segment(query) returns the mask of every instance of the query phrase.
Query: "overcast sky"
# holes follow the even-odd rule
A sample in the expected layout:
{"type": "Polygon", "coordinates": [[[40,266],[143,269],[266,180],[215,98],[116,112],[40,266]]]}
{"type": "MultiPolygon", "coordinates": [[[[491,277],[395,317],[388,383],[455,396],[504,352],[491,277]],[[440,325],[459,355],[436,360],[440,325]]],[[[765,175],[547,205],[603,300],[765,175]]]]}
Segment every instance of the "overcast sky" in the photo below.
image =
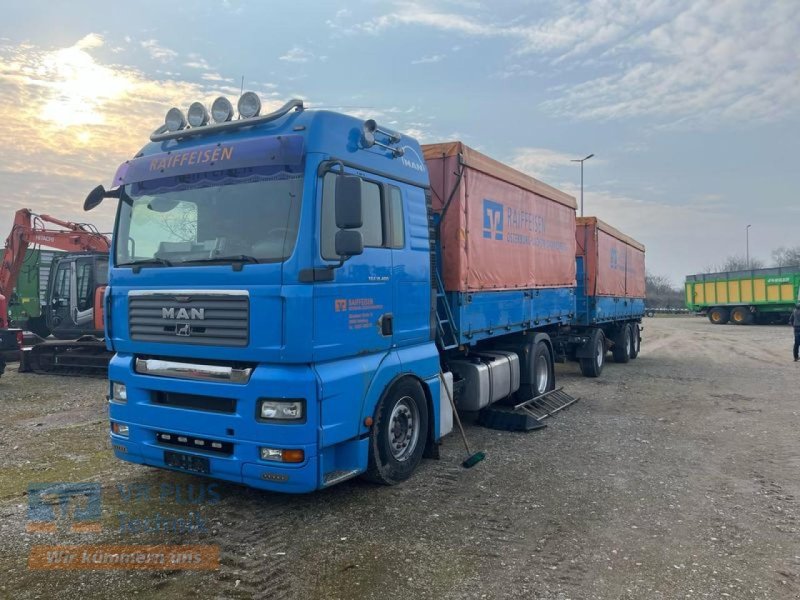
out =
{"type": "MultiPolygon", "coordinates": [[[[680,283],[685,275],[745,251],[745,226],[751,224],[750,253],[767,261],[773,247],[800,245],[800,11],[796,0],[624,0],[531,2],[443,0],[416,3],[369,0],[341,2],[110,2],[104,1],[43,2],[29,1],[3,4],[0,51],[0,239],[18,207],[85,221],[81,206],[86,193],[99,182],[108,186],[118,164],[135,154],[172,104],[186,109],[193,100],[211,101],[222,92],[235,101],[243,75],[246,88],[259,92],[269,106],[299,96],[312,105],[368,116],[429,143],[455,138],[579,197],[579,167],[569,159],[596,153],[585,165],[585,211],[608,221],[648,246],[648,270],[680,283]]],[[[113,218],[111,203],[88,216],[103,229],[110,229],[113,218]]]]}

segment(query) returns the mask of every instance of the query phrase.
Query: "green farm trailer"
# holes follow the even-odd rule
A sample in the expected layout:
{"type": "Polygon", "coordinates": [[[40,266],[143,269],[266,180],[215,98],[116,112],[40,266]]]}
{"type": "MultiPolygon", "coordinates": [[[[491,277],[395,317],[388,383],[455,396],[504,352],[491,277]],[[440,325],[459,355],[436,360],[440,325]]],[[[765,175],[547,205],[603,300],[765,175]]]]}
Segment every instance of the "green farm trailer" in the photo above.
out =
{"type": "Polygon", "coordinates": [[[800,267],[777,267],[771,268],[738,271],[700,274],[687,276],[685,284],[686,304],[690,310],[707,315],[712,323],[721,325],[729,322],[742,325],[757,323],[786,323],[792,309],[800,300],[800,267]]]}

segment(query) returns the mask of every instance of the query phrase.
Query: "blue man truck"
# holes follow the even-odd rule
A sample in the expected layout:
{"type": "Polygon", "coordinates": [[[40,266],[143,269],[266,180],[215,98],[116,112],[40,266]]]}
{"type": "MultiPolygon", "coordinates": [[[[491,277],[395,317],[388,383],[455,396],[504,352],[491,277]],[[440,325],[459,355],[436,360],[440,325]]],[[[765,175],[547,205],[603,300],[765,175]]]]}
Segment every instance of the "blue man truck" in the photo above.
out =
{"type": "MultiPolygon", "coordinates": [[[[280,492],[309,492],[358,476],[393,485],[408,478],[424,456],[437,457],[439,440],[453,428],[448,391],[461,409],[470,410],[545,394],[555,388],[554,362],[563,358],[592,359],[596,332],[609,324],[578,323],[574,198],[457,143],[421,147],[414,139],[352,116],[306,108],[296,99],[270,114],[262,114],[259,96],[247,91],[238,101],[238,119],[230,100],[217,98],[209,111],[202,103],[193,103],[186,114],[174,107],[143,149],[118,169],[111,190],[98,185],[85,200],[86,211],[110,197],[118,202],[104,306],[106,341],[114,355],[109,366],[110,435],[115,456],[125,461],[198,474],[280,492]]],[[[624,328],[637,319],[626,314],[624,328]]]]}

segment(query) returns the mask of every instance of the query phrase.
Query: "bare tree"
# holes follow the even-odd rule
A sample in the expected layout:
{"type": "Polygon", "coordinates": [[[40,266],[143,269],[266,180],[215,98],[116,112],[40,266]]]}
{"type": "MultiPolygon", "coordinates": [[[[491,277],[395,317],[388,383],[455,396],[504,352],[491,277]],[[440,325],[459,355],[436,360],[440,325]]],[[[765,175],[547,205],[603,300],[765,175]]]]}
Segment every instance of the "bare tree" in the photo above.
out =
{"type": "Polygon", "coordinates": [[[667,277],[652,274],[648,272],[645,279],[646,285],[647,306],[653,308],[674,308],[683,307],[684,301],[683,290],[673,286],[667,277]]]}
{"type": "Polygon", "coordinates": [[[764,268],[766,265],[764,261],[757,258],[750,258],[749,265],[746,257],[738,255],[731,255],[725,259],[724,263],[718,264],[707,265],[703,272],[706,273],[738,271],[764,268]]]}
{"type": "Polygon", "coordinates": [[[787,267],[800,266],[800,246],[796,246],[792,248],[780,247],[771,252],[775,267],[787,267]]]}

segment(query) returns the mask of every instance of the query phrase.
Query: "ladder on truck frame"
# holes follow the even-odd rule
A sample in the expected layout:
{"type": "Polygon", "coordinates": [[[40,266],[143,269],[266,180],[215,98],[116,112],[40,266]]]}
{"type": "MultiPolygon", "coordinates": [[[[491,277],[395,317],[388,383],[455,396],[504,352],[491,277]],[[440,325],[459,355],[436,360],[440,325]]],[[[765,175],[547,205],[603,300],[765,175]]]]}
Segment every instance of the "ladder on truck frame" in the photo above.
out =
{"type": "Polygon", "coordinates": [[[513,406],[502,405],[500,406],[490,405],[482,409],[479,414],[478,422],[483,426],[493,429],[508,431],[529,431],[546,427],[545,419],[581,400],[563,392],[563,388],[558,388],[541,395],[524,401],[513,406]]]}
{"type": "Polygon", "coordinates": [[[440,274],[439,269],[434,269],[434,284],[436,287],[436,318],[437,322],[436,341],[442,351],[450,350],[459,347],[458,334],[455,328],[452,311],[447,299],[444,289],[444,285],[440,274]]]}

